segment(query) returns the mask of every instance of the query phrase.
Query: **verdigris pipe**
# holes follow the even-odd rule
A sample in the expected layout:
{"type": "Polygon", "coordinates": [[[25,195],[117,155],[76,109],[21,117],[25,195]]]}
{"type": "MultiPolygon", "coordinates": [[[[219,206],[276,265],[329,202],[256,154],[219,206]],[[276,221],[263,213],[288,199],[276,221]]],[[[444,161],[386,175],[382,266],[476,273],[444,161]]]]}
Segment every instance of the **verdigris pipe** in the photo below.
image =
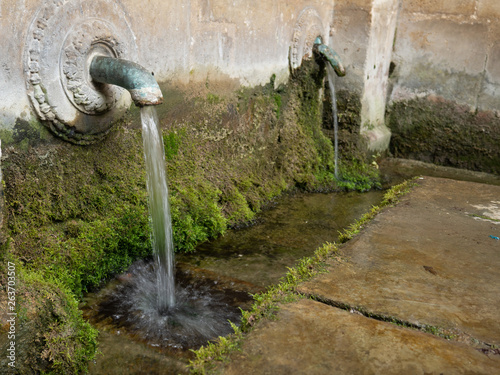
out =
{"type": "Polygon", "coordinates": [[[346,75],[346,71],[341,62],[340,57],[333,49],[323,43],[321,36],[318,36],[314,43],[314,50],[321,55],[326,58],[338,76],[342,77],[346,75]]]}
{"type": "Polygon", "coordinates": [[[136,63],[127,60],[103,56],[95,56],[91,62],[89,72],[93,80],[97,82],[117,85],[126,89],[130,92],[132,99],[136,106],[143,107],[141,106],[157,105],[163,103],[163,97],[159,86],[152,73],[140,65],[136,63]]]}

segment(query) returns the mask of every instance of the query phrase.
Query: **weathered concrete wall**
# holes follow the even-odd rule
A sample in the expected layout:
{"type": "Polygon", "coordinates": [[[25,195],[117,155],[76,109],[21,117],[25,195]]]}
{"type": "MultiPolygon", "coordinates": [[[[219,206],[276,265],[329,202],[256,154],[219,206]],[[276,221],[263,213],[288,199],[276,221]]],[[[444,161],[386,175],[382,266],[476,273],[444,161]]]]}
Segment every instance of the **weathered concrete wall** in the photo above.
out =
{"type": "Polygon", "coordinates": [[[370,34],[371,20],[371,12],[372,0],[358,0],[354,1],[344,0],[337,0],[335,3],[335,15],[333,21],[333,26],[331,32],[332,47],[337,50],[342,59],[347,71],[346,76],[341,79],[336,79],[336,87],[340,90],[348,90],[352,93],[360,97],[362,96],[364,84],[364,71],[370,34]]]}
{"type": "MultiPolygon", "coordinates": [[[[89,3],[78,0],[53,0],[49,1],[31,0],[21,1],[8,0],[0,2],[0,33],[2,40],[0,59],[0,122],[1,128],[12,128],[17,117],[28,121],[32,119],[33,111],[26,91],[28,76],[32,68],[26,61],[33,53],[33,43],[41,44],[43,50],[50,40],[51,57],[57,54],[59,45],[62,55],[65,33],[87,19],[97,19],[111,24],[120,36],[129,35],[128,50],[123,57],[133,59],[154,72],[159,81],[175,81],[185,83],[219,79],[233,80],[238,84],[252,86],[268,82],[271,75],[276,74],[278,83],[287,80],[289,63],[289,52],[298,29],[306,32],[308,25],[299,25],[298,21],[304,10],[310,9],[315,15],[308,19],[320,24],[321,33],[327,37],[333,15],[333,2],[324,0],[237,1],[221,0],[163,1],[157,0],[144,3],[131,0],[100,0],[89,3]],[[35,24],[47,21],[48,27],[37,30],[35,24]]],[[[57,65],[57,56],[49,64],[57,65]]],[[[55,108],[58,103],[50,103],[55,108]]]]}
{"type": "Polygon", "coordinates": [[[421,1],[403,1],[398,26],[394,48],[393,59],[395,66],[393,81],[394,86],[390,95],[392,101],[435,95],[462,105],[466,105],[472,110],[500,111],[500,65],[497,61],[500,57],[500,2],[493,0],[485,0],[465,1],[461,0],[421,1]]]}
{"type": "Polygon", "coordinates": [[[500,63],[500,3],[495,0],[457,1],[402,1],[393,55],[390,82],[393,87],[389,91],[390,103],[387,121],[392,133],[390,151],[394,156],[428,161],[433,163],[500,174],[500,63]]]}
{"type": "Polygon", "coordinates": [[[489,111],[500,113],[500,66],[498,62],[500,51],[500,3],[495,0],[455,1],[381,0],[336,0],[335,5],[335,14],[332,25],[332,45],[340,54],[347,68],[347,76],[337,80],[336,85],[340,90],[348,91],[352,100],[359,100],[362,132],[369,141],[369,147],[373,150],[384,150],[388,145],[390,133],[385,125],[386,101],[390,104],[400,101],[431,96],[448,100],[457,105],[466,105],[473,111],[489,111]]]}
{"type": "MultiPolygon", "coordinates": [[[[359,98],[362,132],[369,140],[369,148],[376,150],[387,149],[390,133],[383,124],[387,98],[393,102],[433,94],[474,109],[498,111],[500,104],[500,68],[496,62],[500,56],[500,6],[496,0],[455,1],[380,0],[349,0],[241,1],[217,0],[168,1],[154,0],[145,5],[132,0],[99,0],[89,3],[81,0],[23,1],[4,0],[0,5],[0,32],[3,38],[0,57],[0,127],[10,129],[18,118],[31,122],[36,115],[28,97],[30,65],[27,61],[33,41],[37,39],[35,24],[46,9],[55,4],[61,9],[55,16],[61,25],[57,30],[49,25],[47,34],[41,42],[50,40],[53,50],[49,55],[54,56],[63,46],[66,33],[84,20],[91,18],[111,23],[120,35],[129,35],[129,47],[125,56],[154,71],[158,80],[185,84],[208,81],[226,81],[238,85],[253,86],[266,83],[274,73],[278,84],[286,80],[297,49],[296,43],[309,44],[304,34],[320,31],[328,42],[340,55],[348,71],[347,76],[337,80],[337,87],[359,98]],[[388,82],[390,65],[392,77],[388,82]],[[85,8],[81,4],[91,4],[85,8]]],[[[57,55],[48,65],[57,65],[57,55]]]]}
{"type": "Polygon", "coordinates": [[[385,117],[386,97],[388,82],[388,78],[394,37],[399,7],[399,0],[374,0],[372,7],[371,30],[366,59],[364,74],[365,80],[364,91],[362,99],[362,109],[361,113],[362,127],[362,134],[368,138],[369,142],[369,147],[373,150],[383,150],[387,149],[390,139],[390,132],[385,125],[385,117]]]}
{"type": "Polygon", "coordinates": [[[399,8],[400,0],[365,0],[351,1],[341,0],[336,2],[335,13],[332,31],[332,45],[338,49],[348,69],[347,75],[336,83],[340,90],[348,90],[352,96],[359,98],[361,117],[361,134],[368,139],[368,147],[373,151],[385,150],[389,144],[390,133],[385,124],[385,114],[388,74],[391,58],[393,41],[399,8]]]}

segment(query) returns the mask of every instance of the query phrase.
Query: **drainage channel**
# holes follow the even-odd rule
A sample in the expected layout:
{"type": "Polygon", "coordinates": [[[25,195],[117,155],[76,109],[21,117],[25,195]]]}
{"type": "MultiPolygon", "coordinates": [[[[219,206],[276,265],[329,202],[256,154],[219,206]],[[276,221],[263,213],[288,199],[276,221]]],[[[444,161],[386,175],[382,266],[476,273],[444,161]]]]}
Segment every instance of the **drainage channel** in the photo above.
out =
{"type": "MultiPolygon", "coordinates": [[[[252,301],[250,296],[279,281],[285,274],[289,267],[293,267],[300,258],[312,255],[315,249],[327,242],[335,242],[340,231],[354,222],[382,200],[382,190],[367,193],[315,194],[299,194],[282,198],[276,206],[262,213],[256,223],[251,227],[228,231],[223,237],[201,244],[194,253],[176,256],[179,285],[198,285],[210,295],[216,295],[231,309],[248,308],[252,301]]],[[[103,354],[90,368],[90,373],[124,374],[147,373],[156,374],[187,373],[186,365],[193,356],[189,349],[193,349],[201,344],[162,345],[135,331],[123,321],[125,313],[117,302],[110,305],[119,306],[117,310],[103,308],[103,301],[115,292],[111,284],[108,289],[104,289],[99,296],[87,296],[86,315],[101,331],[101,350],[103,354]]],[[[318,302],[377,320],[393,323],[409,329],[422,331],[457,341],[465,342],[486,354],[498,354],[498,348],[475,339],[462,332],[449,332],[438,327],[415,324],[388,316],[373,313],[360,308],[310,295],[318,302]]],[[[117,277],[116,284],[138,276],[133,271],[117,277]]],[[[228,334],[232,327],[228,324],[220,335],[228,334]]],[[[403,169],[398,164],[397,173],[403,169]]]]}
{"type": "Polygon", "coordinates": [[[137,263],[98,293],[88,295],[82,308],[84,314],[101,333],[100,349],[103,354],[89,368],[91,374],[124,374],[147,373],[157,374],[186,373],[186,364],[194,357],[190,349],[196,349],[213,339],[232,333],[232,328],[228,321],[239,325],[240,309],[249,309],[253,300],[252,295],[265,290],[267,286],[278,283],[280,279],[300,258],[312,255],[315,249],[327,242],[335,242],[340,231],[358,219],[374,205],[378,204],[383,197],[384,191],[372,191],[367,193],[354,193],[308,194],[298,193],[281,197],[274,206],[261,213],[255,224],[249,227],[228,231],[224,236],[202,244],[193,253],[176,255],[176,284],[188,294],[186,298],[191,305],[198,304],[191,312],[203,320],[210,320],[210,316],[218,316],[217,322],[209,322],[207,331],[216,326],[211,335],[202,333],[194,326],[184,331],[179,328],[187,318],[183,315],[183,321],[168,321],[162,316],[174,334],[167,334],[154,322],[142,320],[140,309],[135,309],[135,302],[128,300],[132,286],[148,275],[145,270],[152,265],[142,262],[137,263]]]}

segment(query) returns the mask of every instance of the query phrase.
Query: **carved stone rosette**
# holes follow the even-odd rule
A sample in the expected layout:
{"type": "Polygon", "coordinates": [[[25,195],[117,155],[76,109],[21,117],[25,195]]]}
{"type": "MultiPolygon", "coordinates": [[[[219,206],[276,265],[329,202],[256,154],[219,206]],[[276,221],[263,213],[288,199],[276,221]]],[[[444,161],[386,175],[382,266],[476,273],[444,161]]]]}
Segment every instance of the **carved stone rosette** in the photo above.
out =
{"type": "Polygon", "coordinates": [[[315,40],[317,36],[324,36],[325,32],[321,18],[317,11],[311,7],[305,7],[300,13],[294,29],[290,51],[290,64],[292,71],[300,67],[303,57],[312,57],[312,51],[315,40]]]}
{"type": "Polygon", "coordinates": [[[89,75],[89,66],[93,56],[100,55],[136,60],[137,56],[134,37],[126,21],[125,13],[114,0],[51,0],[45,2],[36,14],[29,28],[24,55],[24,60],[28,94],[38,116],[54,134],[68,141],[78,144],[89,144],[101,140],[109,131],[114,123],[130,105],[130,97],[127,91],[112,85],[93,83],[89,75]]]}
{"type": "Polygon", "coordinates": [[[93,115],[101,114],[108,111],[116,104],[121,93],[121,89],[112,85],[96,85],[89,77],[89,67],[93,57],[97,55],[102,55],[120,58],[124,56],[126,52],[123,45],[114,37],[112,27],[101,20],[89,20],[72,28],[64,43],[60,63],[61,72],[60,76],[63,87],[69,99],[81,112],[93,115]]]}

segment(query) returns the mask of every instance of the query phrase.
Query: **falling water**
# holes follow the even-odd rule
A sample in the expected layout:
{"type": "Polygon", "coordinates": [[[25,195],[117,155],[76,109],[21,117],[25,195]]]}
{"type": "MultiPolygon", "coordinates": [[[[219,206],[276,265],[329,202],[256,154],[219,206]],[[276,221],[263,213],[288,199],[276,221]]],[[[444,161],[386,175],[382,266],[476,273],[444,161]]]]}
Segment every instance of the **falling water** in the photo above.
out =
{"type": "Polygon", "coordinates": [[[334,85],[334,81],[335,73],[332,67],[328,64],[327,69],[328,78],[330,93],[331,93],[332,109],[334,124],[334,150],[335,168],[334,172],[336,180],[338,177],[338,128],[337,107],[335,89],[334,85]]]}
{"type": "Polygon", "coordinates": [[[166,178],[164,148],[155,108],[146,106],[141,109],[141,116],[150,213],[152,229],[152,240],[154,260],[153,264],[142,261],[134,263],[120,281],[99,305],[98,315],[108,322],[110,318],[115,325],[153,346],[167,347],[177,349],[195,348],[219,336],[228,334],[233,331],[229,321],[238,321],[241,312],[229,302],[235,295],[227,297],[213,287],[219,282],[204,284],[190,282],[186,283],[187,276],[180,280],[178,285],[174,285],[174,265],[172,229],[170,213],[169,197],[166,178]]]}
{"type": "Polygon", "coordinates": [[[174,265],[174,251],[168,189],[165,168],[165,158],[163,141],[158,126],[158,120],[155,107],[146,106],[141,109],[142,130],[147,179],[147,188],[149,195],[149,208],[152,225],[152,241],[155,266],[157,293],[157,307],[159,312],[165,312],[175,304],[174,265]]]}

